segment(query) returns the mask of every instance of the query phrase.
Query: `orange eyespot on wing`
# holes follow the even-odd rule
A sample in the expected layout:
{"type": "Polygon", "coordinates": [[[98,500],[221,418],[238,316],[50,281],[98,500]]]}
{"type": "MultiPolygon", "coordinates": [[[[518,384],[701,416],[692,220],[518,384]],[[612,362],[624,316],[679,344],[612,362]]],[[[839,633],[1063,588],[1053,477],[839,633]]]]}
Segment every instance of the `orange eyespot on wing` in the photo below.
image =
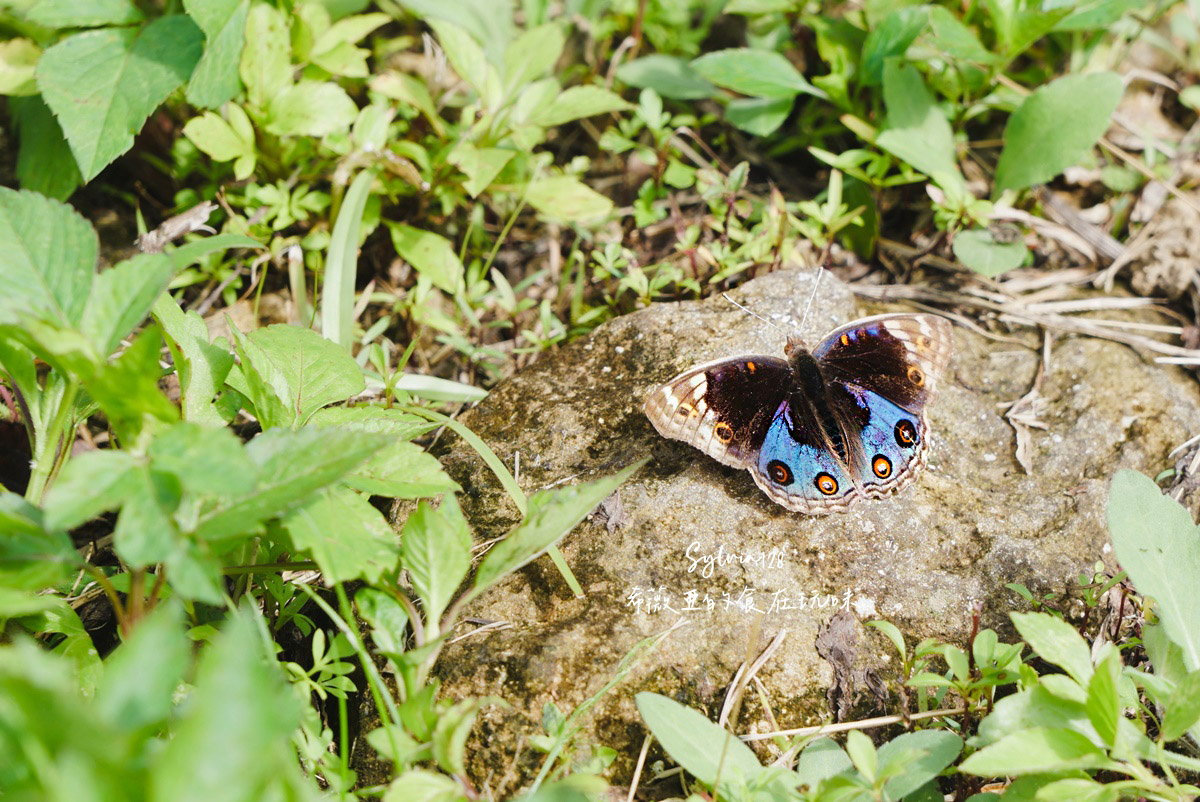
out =
{"type": "Polygon", "coordinates": [[[916,430],[912,422],[906,419],[902,419],[895,425],[894,434],[897,444],[906,448],[914,445],[917,439],[916,430]]]}
{"type": "Polygon", "coordinates": [[[914,365],[908,366],[907,374],[908,378],[915,386],[920,387],[924,385],[925,381],[925,377],[923,371],[918,367],[914,365]]]}
{"type": "Polygon", "coordinates": [[[791,470],[786,464],[779,460],[772,460],[768,465],[768,473],[771,480],[777,484],[785,486],[792,484],[794,478],[791,470]]]}
{"type": "Polygon", "coordinates": [[[723,421],[717,423],[714,428],[714,434],[721,443],[728,443],[734,438],[734,430],[728,423],[723,421]]]}
{"type": "Polygon", "coordinates": [[[835,494],[838,489],[838,483],[834,477],[827,473],[821,473],[815,478],[814,483],[819,492],[827,496],[835,494]]]}
{"type": "Polygon", "coordinates": [[[892,465],[891,461],[881,454],[874,457],[872,463],[872,469],[875,475],[882,479],[886,479],[892,474],[892,465]]]}

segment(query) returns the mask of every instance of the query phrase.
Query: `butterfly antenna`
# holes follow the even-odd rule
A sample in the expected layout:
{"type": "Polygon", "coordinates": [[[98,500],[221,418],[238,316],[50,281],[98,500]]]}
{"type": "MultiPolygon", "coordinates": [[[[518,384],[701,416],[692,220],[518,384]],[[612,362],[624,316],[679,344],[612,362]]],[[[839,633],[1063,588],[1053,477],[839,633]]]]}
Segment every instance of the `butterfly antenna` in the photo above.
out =
{"type": "Polygon", "coordinates": [[[817,293],[821,279],[825,271],[822,267],[817,266],[817,275],[815,281],[800,322],[798,328],[803,329],[813,302],[817,293]]]}
{"type": "Polygon", "coordinates": [[[787,334],[786,330],[779,326],[775,323],[750,309],[735,301],[726,293],[722,293],[722,297],[741,310],[777,329],[787,334]]]}

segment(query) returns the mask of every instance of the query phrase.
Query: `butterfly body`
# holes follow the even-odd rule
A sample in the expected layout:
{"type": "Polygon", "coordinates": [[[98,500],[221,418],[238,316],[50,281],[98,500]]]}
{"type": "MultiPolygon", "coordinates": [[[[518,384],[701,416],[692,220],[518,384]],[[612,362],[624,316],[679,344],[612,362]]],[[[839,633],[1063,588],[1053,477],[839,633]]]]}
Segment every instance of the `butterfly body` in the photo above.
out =
{"type": "Polygon", "coordinates": [[[726,465],[747,469],[769,498],[789,509],[810,514],[841,512],[863,498],[875,498],[896,492],[912,482],[925,464],[928,430],[925,408],[934,396],[939,377],[948,362],[952,345],[951,326],[944,319],[927,315],[881,315],[852,322],[830,333],[810,352],[799,337],[789,336],[784,359],[771,356],[745,356],[720,360],[692,368],[652,392],[645,402],[645,412],[661,435],[690,443],[726,465]]]}

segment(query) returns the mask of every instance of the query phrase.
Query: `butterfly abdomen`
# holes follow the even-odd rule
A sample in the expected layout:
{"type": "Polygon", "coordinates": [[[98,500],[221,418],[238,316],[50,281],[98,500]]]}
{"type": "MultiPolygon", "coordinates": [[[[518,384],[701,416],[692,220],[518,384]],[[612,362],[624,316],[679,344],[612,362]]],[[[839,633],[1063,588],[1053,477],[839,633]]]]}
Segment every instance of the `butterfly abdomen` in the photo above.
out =
{"type": "MultiPolygon", "coordinates": [[[[820,437],[843,464],[849,466],[854,459],[854,455],[848,444],[848,435],[833,412],[834,400],[831,393],[844,392],[840,387],[828,383],[822,372],[819,362],[804,348],[794,348],[789,355],[789,362],[792,369],[793,384],[789,398],[791,407],[798,412],[808,407],[809,415],[793,415],[793,420],[807,417],[816,421],[821,429],[820,437]]],[[[804,438],[792,434],[798,442],[803,442],[804,438]]]]}

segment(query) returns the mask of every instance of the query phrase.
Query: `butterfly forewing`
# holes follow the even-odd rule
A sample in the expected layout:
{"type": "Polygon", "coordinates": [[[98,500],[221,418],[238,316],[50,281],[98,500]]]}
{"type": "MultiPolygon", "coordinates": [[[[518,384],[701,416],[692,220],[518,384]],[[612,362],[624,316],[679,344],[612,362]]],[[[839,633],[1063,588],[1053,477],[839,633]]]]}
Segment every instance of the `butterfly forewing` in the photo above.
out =
{"type": "Polygon", "coordinates": [[[790,369],[786,360],[768,356],[748,356],[716,361],[691,369],[655,390],[645,402],[645,412],[660,435],[689,443],[721,462],[734,467],[745,468],[753,464],[767,431],[789,388],[790,369]]]}

